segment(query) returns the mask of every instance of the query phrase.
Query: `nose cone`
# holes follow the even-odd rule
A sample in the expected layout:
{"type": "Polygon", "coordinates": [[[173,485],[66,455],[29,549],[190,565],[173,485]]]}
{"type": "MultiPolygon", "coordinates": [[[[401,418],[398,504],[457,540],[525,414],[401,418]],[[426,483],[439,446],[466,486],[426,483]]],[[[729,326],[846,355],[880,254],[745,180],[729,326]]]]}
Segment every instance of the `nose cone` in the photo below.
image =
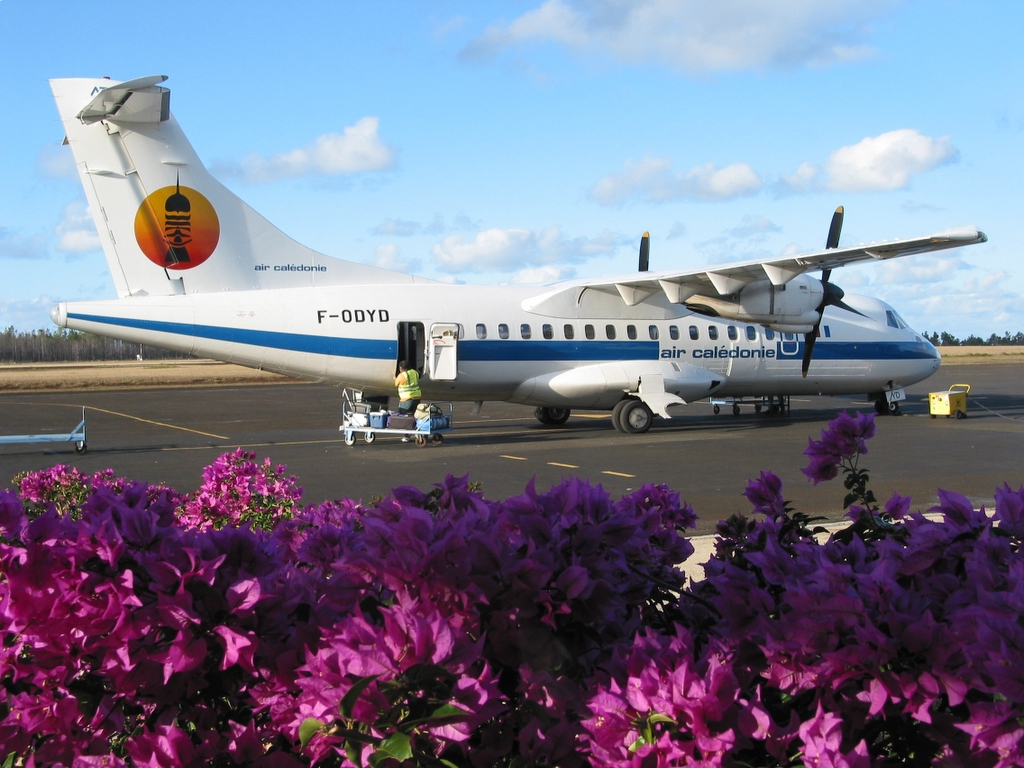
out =
{"type": "Polygon", "coordinates": [[[67,309],[66,304],[62,302],[52,307],[49,314],[52,321],[55,325],[62,328],[67,326],[67,309]]]}

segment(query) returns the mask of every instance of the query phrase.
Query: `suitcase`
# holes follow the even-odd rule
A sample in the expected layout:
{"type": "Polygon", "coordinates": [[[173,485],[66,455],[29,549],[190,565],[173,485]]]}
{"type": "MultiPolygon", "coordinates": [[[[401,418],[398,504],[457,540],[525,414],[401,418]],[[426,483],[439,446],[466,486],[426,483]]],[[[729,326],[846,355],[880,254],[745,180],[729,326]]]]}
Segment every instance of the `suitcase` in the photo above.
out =
{"type": "Polygon", "coordinates": [[[388,423],[389,429],[395,429],[412,430],[416,429],[416,421],[415,417],[395,414],[390,416],[388,423]]]}

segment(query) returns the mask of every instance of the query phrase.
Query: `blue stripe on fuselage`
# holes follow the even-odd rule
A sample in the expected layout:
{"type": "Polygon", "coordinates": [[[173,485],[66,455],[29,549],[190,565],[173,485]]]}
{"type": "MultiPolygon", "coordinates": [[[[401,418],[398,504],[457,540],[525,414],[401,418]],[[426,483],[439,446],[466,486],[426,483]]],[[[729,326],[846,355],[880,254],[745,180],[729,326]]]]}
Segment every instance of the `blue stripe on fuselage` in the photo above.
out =
{"type": "MultiPolygon", "coordinates": [[[[333,337],[128,318],[69,313],[67,318],[109,325],[284,350],[365,359],[395,360],[397,356],[397,340],[388,340],[333,337]]],[[[464,340],[459,343],[459,361],[488,362],[541,361],[575,361],[654,360],[659,358],[659,343],[648,341],[536,340],[464,340]]],[[[938,359],[938,354],[932,346],[924,342],[910,341],[847,342],[818,340],[814,352],[815,360],[867,360],[938,359]]],[[[802,358],[804,342],[776,342],[777,360],[798,360],[802,358]]],[[[720,358],[729,355],[724,346],[720,358]]]]}
{"type": "Polygon", "coordinates": [[[125,318],[108,317],[69,313],[68,318],[104,324],[206,339],[284,350],[353,358],[393,360],[397,357],[397,341],[331,337],[204,325],[125,318]]]}

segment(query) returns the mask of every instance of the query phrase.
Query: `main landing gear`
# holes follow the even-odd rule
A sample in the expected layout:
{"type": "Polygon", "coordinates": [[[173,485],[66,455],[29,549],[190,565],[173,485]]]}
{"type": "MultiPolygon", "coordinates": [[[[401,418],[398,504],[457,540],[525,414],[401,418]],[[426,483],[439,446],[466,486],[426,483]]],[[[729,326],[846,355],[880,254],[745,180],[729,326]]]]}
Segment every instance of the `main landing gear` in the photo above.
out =
{"type": "Polygon", "coordinates": [[[651,427],[654,416],[653,412],[647,404],[640,400],[631,398],[620,401],[614,408],[612,412],[612,424],[618,431],[629,434],[637,434],[646,433],[651,427]]]}
{"type": "Polygon", "coordinates": [[[535,417],[543,424],[547,426],[559,426],[565,423],[569,418],[572,410],[568,408],[548,407],[537,407],[534,412],[535,417]]]}

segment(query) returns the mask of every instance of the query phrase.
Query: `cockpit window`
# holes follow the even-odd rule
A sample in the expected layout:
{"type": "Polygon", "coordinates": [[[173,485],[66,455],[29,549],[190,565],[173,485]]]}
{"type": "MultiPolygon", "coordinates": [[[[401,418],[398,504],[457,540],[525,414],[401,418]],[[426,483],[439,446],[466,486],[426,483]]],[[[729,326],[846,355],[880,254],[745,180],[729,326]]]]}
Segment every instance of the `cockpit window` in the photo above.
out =
{"type": "Polygon", "coordinates": [[[890,327],[900,329],[904,329],[909,327],[908,325],[898,314],[891,310],[886,310],[887,325],[890,327]]]}

